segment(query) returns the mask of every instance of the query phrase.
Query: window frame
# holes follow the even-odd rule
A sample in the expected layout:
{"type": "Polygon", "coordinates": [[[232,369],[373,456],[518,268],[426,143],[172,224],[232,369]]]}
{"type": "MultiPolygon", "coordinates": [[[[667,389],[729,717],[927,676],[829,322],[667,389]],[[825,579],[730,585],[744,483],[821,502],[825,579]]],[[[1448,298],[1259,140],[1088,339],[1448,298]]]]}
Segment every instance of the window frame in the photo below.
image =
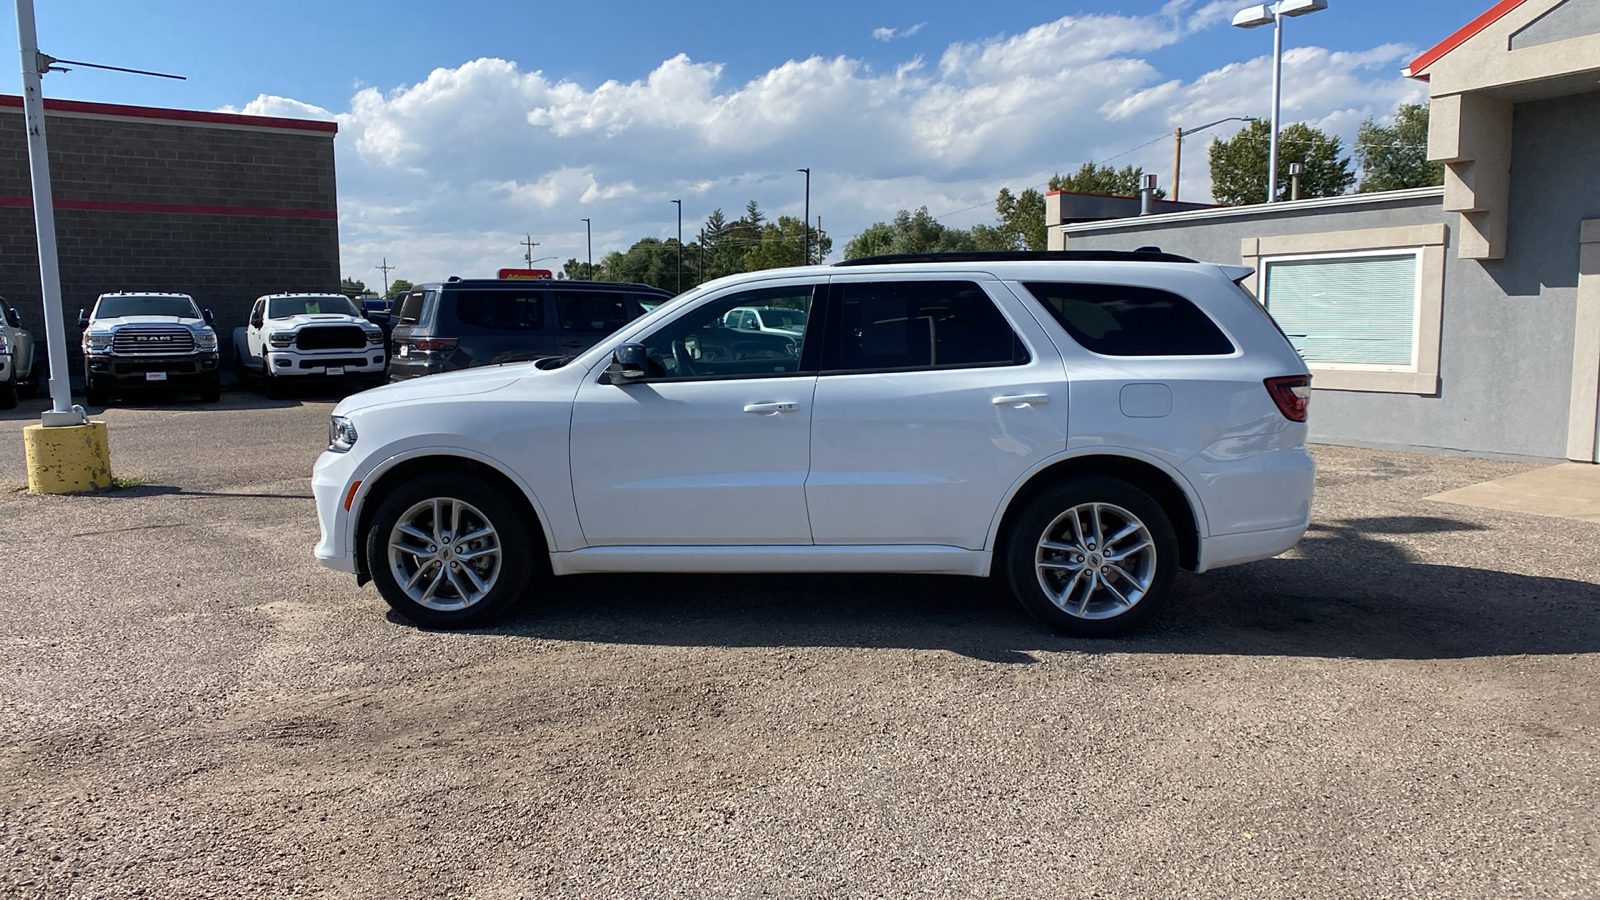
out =
{"type": "Polygon", "coordinates": [[[1241,263],[1255,271],[1239,283],[1263,311],[1269,308],[1261,301],[1264,263],[1291,257],[1349,257],[1369,253],[1415,252],[1418,256],[1418,302],[1413,333],[1415,348],[1414,365],[1402,370],[1358,367],[1354,364],[1307,363],[1316,390],[1394,393],[1436,396],[1439,392],[1439,374],[1448,227],[1444,222],[1336,232],[1294,234],[1244,238],[1241,242],[1241,263]]]}
{"type": "MultiPolygon", "coordinates": [[[[632,380],[627,384],[686,384],[782,378],[813,377],[818,374],[823,336],[815,333],[822,327],[819,316],[815,315],[818,306],[827,303],[829,298],[829,285],[826,279],[813,279],[797,280],[791,283],[768,284],[756,283],[735,286],[688,306],[667,320],[655,324],[647,331],[629,335],[618,343],[641,344],[689,316],[736,296],[805,286],[811,289],[811,300],[806,329],[802,336],[797,370],[792,372],[764,372],[683,377],[648,377],[632,380]]],[[[596,369],[601,380],[605,379],[606,363],[596,369]]],[[[735,303],[734,307],[751,305],[747,303],[735,303]]],[[[718,316],[719,321],[732,308],[718,316]]]]}
{"type": "MultiPolygon", "coordinates": [[[[833,278],[827,286],[825,311],[818,371],[820,377],[874,374],[893,374],[960,371],[1028,366],[1036,359],[1036,353],[991,287],[996,282],[975,273],[894,273],[873,277],[833,278]],[[837,359],[836,335],[842,313],[842,294],[845,286],[886,283],[928,283],[941,284],[955,282],[976,285],[1011,332],[1015,348],[1021,351],[1020,359],[1015,353],[1009,362],[971,363],[899,367],[877,367],[852,369],[828,368],[829,362],[837,359]]],[[[819,318],[814,311],[808,313],[807,332],[808,336],[819,318]]]]}
{"type": "Polygon", "coordinates": [[[1069,280],[1033,278],[1026,280],[1017,280],[1014,285],[1021,290],[1019,295],[1029,300],[1042,311],[1047,320],[1062,330],[1073,346],[1099,359],[1122,361],[1137,360],[1203,360],[1237,358],[1243,354],[1241,344],[1229,329],[1200,304],[1170,286],[1128,283],[1112,281],[1069,280]],[[1049,301],[1033,291],[1032,285],[1052,285],[1099,288],[1130,288],[1169,294],[1188,304],[1202,319],[1210,324],[1230,349],[1224,353],[1145,354],[1133,355],[1103,353],[1088,346],[1078,339],[1066,325],[1059,320],[1049,301]]]}
{"type": "Polygon", "coordinates": [[[1412,287],[1410,360],[1405,365],[1346,363],[1306,360],[1308,367],[1313,366],[1325,371],[1377,372],[1414,374],[1418,372],[1421,356],[1421,324],[1424,269],[1422,247],[1413,247],[1365,251],[1295,254],[1264,256],[1259,259],[1260,285],[1261,289],[1256,295],[1257,302],[1271,315],[1270,269],[1274,264],[1317,261],[1328,262],[1336,261],[1409,257],[1416,262],[1412,287]]]}

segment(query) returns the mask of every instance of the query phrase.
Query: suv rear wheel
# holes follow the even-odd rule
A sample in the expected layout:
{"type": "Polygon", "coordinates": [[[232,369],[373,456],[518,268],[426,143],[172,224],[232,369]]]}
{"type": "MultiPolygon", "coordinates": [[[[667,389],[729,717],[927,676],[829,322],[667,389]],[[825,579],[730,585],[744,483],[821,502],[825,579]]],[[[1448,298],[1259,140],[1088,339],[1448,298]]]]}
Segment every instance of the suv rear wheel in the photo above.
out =
{"type": "Polygon", "coordinates": [[[500,491],[469,475],[450,473],[422,477],[404,484],[380,504],[366,536],[367,563],[380,594],[400,614],[420,624],[449,628],[469,627],[491,618],[524,593],[533,571],[532,555],[543,550],[524,511],[500,491]]]}
{"type": "Polygon", "coordinates": [[[1006,551],[1007,572],[1014,594],[1031,615],[1057,631],[1078,636],[1106,636],[1130,630],[1151,616],[1171,592],[1179,557],[1176,535],[1169,517],[1157,501],[1131,484],[1108,476],[1085,475],[1055,485],[1030,502],[1012,529],[1006,551]]]}

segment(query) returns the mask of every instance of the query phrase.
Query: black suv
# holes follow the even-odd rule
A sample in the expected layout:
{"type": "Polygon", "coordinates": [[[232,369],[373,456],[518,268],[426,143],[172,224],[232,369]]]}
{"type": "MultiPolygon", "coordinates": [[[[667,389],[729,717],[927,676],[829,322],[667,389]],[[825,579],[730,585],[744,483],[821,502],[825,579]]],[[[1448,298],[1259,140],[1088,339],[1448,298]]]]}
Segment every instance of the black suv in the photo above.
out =
{"type": "Polygon", "coordinates": [[[395,302],[390,343],[390,381],[399,381],[434,373],[501,363],[574,356],[671,297],[671,293],[643,284],[550,280],[453,279],[446,282],[420,285],[395,302]]]}

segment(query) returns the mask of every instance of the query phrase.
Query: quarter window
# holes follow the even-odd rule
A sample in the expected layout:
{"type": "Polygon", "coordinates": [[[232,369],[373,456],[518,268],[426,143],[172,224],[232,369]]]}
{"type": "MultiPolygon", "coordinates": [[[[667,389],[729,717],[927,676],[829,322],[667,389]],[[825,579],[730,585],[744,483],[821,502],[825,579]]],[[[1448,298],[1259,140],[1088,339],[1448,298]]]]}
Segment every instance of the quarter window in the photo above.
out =
{"type": "Polygon", "coordinates": [[[1023,285],[1080,346],[1099,355],[1127,357],[1228,355],[1236,349],[1216,324],[1188,299],[1168,291],[1153,288],[1108,284],[1034,282],[1023,285]]]}
{"type": "Polygon", "coordinates": [[[1417,325],[1420,303],[1419,250],[1374,253],[1270,258],[1262,260],[1262,302],[1310,366],[1397,371],[1417,368],[1417,325]]]}
{"type": "Polygon", "coordinates": [[[495,290],[463,290],[456,293],[455,314],[458,320],[464,324],[495,331],[537,331],[544,328],[543,291],[530,292],[495,290]]]}
{"type": "Polygon", "coordinates": [[[903,282],[852,282],[835,285],[830,340],[824,351],[823,371],[836,372],[882,371],[1013,365],[1028,362],[1028,352],[997,307],[978,284],[964,281],[911,281],[903,282]]]}

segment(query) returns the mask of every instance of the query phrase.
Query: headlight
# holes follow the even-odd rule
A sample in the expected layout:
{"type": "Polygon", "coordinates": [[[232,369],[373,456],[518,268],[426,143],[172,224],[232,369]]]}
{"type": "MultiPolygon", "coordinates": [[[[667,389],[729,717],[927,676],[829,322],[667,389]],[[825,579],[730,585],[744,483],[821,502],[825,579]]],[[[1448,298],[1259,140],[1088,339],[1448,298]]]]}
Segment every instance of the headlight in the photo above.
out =
{"type": "Polygon", "coordinates": [[[345,452],[351,449],[357,440],[358,436],[355,428],[349,419],[341,416],[331,416],[329,430],[329,450],[336,452],[345,452]]]}
{"type": "Polygon", "coordinates": [[[195,334],[195,345],[198,350],[207,351],[215,351],[218,347],[218,336],[213,332],[201,332],[195,334]]]}
{"type": "Polygon", "coordinates": [[[112,335],[109,333],[98,333],[90,332],[85,334],[84,341],[86,348],[90,350],[109,350],[112,345],[112,335]]]}
{"type": "Polygon", "coordinates": [[[378,345],[382,343],[384,339],[381,330],[367,332],[366,337],[368,345],[378,345]]]}
{"type": "Polygon", "coordinates": [[[8,353],[10,349],[9,344],[9,340],[4,332],[0,332],[0,354],[8,353]]]}
{"type": "Polygon", "coordinates": [[[280,332],[270,335],[270,342],[273,347],[281,349],[286,348],[294,344],[297,336],[295,332],[280,332]]]}

